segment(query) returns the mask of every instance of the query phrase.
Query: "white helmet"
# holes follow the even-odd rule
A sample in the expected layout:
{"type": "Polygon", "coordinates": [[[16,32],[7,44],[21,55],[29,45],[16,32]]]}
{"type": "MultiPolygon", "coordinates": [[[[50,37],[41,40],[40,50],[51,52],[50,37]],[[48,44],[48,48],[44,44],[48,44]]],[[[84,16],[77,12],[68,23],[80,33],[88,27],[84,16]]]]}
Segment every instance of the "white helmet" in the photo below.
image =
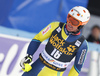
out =
{"type": "MultiPolygon", "coordinates": [[[[75,18],[76,19],[80,21],[81,21],[81,25],[84,25],[88,23],[86,22],[88,22],[90,18],[90,14],[88,10],[84,7],[80,6],[76,6],[74,7],[70,10],[68,14],[75,18]]],[[[80,26],[79,24],[78,26],[80,26]]],[[[68,20],[68,17],[67,18],[68,20]]]]}

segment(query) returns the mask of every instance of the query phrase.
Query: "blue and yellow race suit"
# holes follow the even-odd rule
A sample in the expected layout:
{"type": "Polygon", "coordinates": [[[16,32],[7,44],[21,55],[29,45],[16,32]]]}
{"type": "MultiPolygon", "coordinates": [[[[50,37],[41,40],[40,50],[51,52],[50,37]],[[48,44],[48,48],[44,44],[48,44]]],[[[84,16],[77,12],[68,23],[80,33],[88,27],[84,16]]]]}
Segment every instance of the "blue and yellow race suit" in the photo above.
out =
{"type": "Polygon", "coordinates": [[[34,37],[30,43],[30,45],[29,45],[27,53],[31,55],[33,55],[41,43],[42,42],[47,39],[49,38],[48,42],[45,47],[45,48],[40,54],[39,59],[36,60],[32,65],[32,70],[28,72],[26,72],[21,76],[62,76],[68,65],[75,56],[75,60],[74,64],[69,73],[68,76],[78,76],[80,72],[84,62],[87,52],[88,49],[87,42],[84,37],[81,33],[80,31],[78,34],[72,34],[67,31],[66,27],[66,23],[57,22],[53,22],[51,23],[47,26],[34,37]]]}

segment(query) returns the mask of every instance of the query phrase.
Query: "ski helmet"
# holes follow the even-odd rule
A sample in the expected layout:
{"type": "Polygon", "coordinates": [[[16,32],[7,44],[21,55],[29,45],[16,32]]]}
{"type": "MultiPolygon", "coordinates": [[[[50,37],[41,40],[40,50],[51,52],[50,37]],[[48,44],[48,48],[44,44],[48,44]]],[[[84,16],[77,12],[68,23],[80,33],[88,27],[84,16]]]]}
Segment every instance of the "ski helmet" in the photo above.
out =
{"type": "Polygon", "coordinates": [[[82,28],[84,24],[85,26],[88,22],[90,18],[90,14],[88,10],[84,7],[80,6],[76,6],[72,8],[69,12],[67,16],[67,22],[71,23],[73,26],[77,27],[82,26],[82,28]]]}

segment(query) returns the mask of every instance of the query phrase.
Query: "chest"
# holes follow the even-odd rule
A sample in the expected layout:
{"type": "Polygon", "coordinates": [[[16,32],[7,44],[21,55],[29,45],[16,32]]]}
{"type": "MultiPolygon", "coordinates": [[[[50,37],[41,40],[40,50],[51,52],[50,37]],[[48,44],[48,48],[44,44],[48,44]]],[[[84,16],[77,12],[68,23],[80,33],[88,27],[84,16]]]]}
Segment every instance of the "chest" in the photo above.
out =
{"type": "Polygon", "coordinates": [[[49,55],[57,60],[64,62],[66,62],[67,60],[67,62],[71,61],[71,60],[76,54],[79,48],[84,40],[83,38],[82,40],[82,36],[78,39],[76,39],[76,40],[72,42],[68,42],[65,40],[63,38],[61,34],[61,32],[62,28],[59,27],[53,31],[51,37],[50,37],[48,42],[45,48],[46,51],[49,55]]]}

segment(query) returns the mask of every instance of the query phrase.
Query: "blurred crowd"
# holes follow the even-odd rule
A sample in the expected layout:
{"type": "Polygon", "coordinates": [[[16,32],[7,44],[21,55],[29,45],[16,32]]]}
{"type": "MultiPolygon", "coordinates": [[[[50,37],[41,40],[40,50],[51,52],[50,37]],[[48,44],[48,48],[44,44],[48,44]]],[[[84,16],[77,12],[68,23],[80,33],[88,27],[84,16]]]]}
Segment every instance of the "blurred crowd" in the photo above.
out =
{"type": "Polygon", "coordinates": [[[96,25],[94,25],[91,30],[91,32],[87,39],[88,42],[92,42],[95,43],[100,44],[100,26],[96,25]]]}

